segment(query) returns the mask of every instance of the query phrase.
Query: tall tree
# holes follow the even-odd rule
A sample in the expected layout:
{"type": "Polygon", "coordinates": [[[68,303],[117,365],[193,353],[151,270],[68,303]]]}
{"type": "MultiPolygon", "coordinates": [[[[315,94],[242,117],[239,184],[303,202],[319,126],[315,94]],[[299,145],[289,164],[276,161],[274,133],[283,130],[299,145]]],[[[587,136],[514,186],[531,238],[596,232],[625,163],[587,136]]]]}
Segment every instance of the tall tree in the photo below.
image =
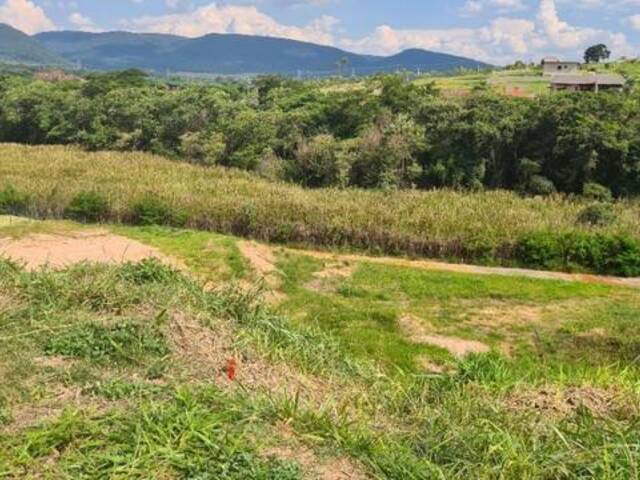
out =
{"type": "Polygon", "coordinates": [[[598,63],[603,60],[610,58],[611,52],[605,44],[598,44],[590,47],[585,51],[584,58],[586,63],[598,63]]]}

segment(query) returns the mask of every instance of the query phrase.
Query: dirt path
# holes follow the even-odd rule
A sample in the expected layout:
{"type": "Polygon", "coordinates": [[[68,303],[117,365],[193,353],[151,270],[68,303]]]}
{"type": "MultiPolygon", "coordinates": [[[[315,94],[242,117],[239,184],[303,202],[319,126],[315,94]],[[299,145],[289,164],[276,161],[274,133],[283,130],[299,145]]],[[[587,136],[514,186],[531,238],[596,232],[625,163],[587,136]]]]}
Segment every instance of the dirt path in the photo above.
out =
{"type": "Polygon", "coordinates": [[[5,257],[23,265],[28,270],[36,270],[44,267],[63,268],[73,264],[85,262],[96,263],[107,263],[111,264],[140,261],[147,258],[155,258],[174,266],[179,267],[179,262],[164,255],[157,249],[131,239],[111,233],[105,230],[96,230],[92,231],[79,231],[62,234],[32,234],[19,239],[5,238],[0,238],[0,257],[5,257]]]}
{"type": "Polygon", "coordinates": [[[293,253],[301,254],[324,260],[348,262],[365,262],[385,265],[406,267],[434,271],[482,275],[493,275],[511,277],[519,277],[537,279],[589,283],[636,288],[640,288],[640,278],[626,278],[584,274],[577,274],[532,270],[519,268],[487,267],[464,264],[458,264],[427,260],[413,260],[391,257],[371,257],[353,254],[339,254],[327,252],[297,249],[287,249],[293,253]]]}

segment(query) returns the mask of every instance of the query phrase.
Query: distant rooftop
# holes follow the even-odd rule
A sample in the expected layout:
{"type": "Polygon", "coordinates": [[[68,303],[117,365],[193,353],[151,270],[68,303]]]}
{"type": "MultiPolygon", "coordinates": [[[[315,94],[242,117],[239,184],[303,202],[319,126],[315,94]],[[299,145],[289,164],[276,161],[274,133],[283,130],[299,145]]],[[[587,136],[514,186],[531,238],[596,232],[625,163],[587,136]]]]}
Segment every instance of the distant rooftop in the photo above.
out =
{"type": "Polygon", "coordinates": [[[591,85],[614,86],[623,86],[626,84],[626,80],[621,75],[615,74],[601,74],[579,75],[561,74],[563,75],[554,75],[551,79],[551,83],[554,85],[584,85],[586,86],[591,85]]]}
{"type": "Polygon", "coordinates": [[[577,61],[569,61],[561,60],[555,57],[544,57],[541,62],[544,66],[544,64],[562,64],[577,65],[581,65],[581,62],[577,61]]]}

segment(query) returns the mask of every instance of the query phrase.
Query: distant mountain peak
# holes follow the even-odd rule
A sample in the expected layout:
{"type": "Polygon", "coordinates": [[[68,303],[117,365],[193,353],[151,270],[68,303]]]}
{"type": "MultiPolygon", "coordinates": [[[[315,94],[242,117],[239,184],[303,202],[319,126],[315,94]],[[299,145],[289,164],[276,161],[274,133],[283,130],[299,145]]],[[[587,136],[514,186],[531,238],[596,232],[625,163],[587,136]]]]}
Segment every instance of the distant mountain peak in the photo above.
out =
{"type": "Polygon", "coordinates": [[[400,70],[449,71],[461,68],[485,68],[490,66],[476,60],[413,48],[388,57],[351,53],[334,47],[275,37],[211,33],[194,39],[174,35],[121,32],[92,33],[68,31],[40,33],[33,37],[49,49],[73,63],[79,63],[86,68],[101,70],[137,68],[159,72],[177,72],[228,75],[257,74],[312,75],[333,75],[341,71],[363,75],[400,70]],[[344,67],[337,67],[340,60],[346,58],[348,64],[344,67]]]}
{"type": "Polygon", "coordinates": [[[63,66],[68,63],[60,56],[48,50],[38,41],[17,29],[5,23],[0,23],[0,62],[11,63],[17,63],[29,65],[44,65],[63,66]]]}

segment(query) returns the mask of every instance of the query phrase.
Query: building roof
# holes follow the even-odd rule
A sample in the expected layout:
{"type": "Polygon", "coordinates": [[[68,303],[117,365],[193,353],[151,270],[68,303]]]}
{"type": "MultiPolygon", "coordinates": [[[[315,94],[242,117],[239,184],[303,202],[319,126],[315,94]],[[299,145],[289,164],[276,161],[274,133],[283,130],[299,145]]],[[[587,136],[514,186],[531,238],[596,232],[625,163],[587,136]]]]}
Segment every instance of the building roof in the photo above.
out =
{"type": "Polygon", "coordinates": [[[603,74],[581,75],[570,75],[565,74],[561,75],[554,75],[551,79],[551,83],[555,85],[596,85],[594,84],[609,86],[623,86],[626,84],[626,80],[621,75],[613,74],[603,74]]]}
{"type": "Polygon", "coordinates": [[[555,57],[547,57],[542,59],[542,64],[564,64],[577,65],[581,65],[581,62],[575,61],[563,61],[555,57]]]}

